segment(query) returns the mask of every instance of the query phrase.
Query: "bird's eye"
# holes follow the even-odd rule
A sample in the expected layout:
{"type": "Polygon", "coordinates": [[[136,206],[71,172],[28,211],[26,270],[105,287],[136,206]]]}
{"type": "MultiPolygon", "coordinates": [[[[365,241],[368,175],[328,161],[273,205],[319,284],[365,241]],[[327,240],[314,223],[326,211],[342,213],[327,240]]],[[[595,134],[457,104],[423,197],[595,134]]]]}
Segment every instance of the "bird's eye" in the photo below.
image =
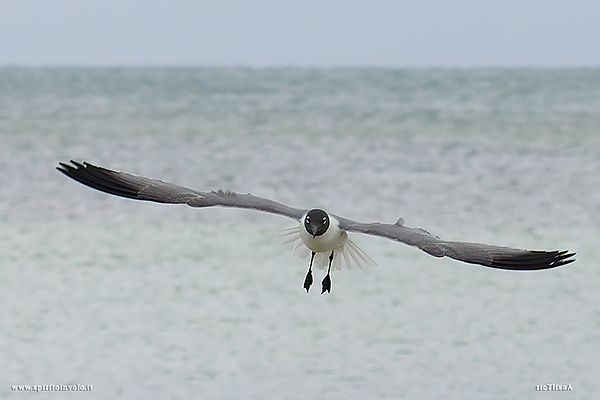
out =
{"type": "Polygon", "coordinates": [[[326,222],[327,221],[327,217],[323,217],[323,222],[326,222]]]}

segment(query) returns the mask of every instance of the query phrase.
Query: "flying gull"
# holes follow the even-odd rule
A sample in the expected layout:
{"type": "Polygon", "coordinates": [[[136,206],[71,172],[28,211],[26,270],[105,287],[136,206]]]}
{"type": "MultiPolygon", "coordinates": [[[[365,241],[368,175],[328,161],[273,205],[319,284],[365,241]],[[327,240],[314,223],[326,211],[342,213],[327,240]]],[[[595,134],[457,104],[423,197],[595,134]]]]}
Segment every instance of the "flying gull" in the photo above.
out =
{"type": "Polygon", "coordinates": [[[302,209],[290,207],[280,203],[248,194],[241,194],[224,190],[201,192],[167,182],[99,167],[86,162],[80,163],[71,160],[72,165],[61,162],[57,169],[69,177],[87,186],[117,196],[161,203],[186,204],[192,207],[204,207],[221,206],[256,210],[281,215],[296,220],[300,225],[285,231],[286,243],[301,257],[310,258],[309,268],[304,283],[304,289],[308,292],[313,282],[312,267],[328,270],[322,282],[322,294],[331,290],[331,271],[346,268],[364,268],[375,264],[348,236],[347,232],[354,232],[383,237],[414,246],[435,257],[449,257],[463,262],[508,270],[538,270],[559,267],[573,262],[575,254],[565,251],[534,251],[477,243],[443,240],[423,229],[407,227],[401,217],[395,224],[373,223],[363,223],[334,215],[320,209],[302,209]]]}

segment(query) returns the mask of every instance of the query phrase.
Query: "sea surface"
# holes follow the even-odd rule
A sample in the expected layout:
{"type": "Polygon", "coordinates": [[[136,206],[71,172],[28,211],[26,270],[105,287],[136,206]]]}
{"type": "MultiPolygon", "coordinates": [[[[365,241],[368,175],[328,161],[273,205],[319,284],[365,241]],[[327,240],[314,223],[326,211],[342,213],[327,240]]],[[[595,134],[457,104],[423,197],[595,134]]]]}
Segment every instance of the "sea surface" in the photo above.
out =
{"type": "Polygon", "coordinates": [[[0,398],[73,399],[567,399],[592,399],[600,390],[600,69],[452,69],[50,68],[1,67],[0,72],[0,398]],[[85,187],[61,175],[54,167],[71,159],[160,179],[201,190],[225,189],[270,198],[299,208],[319,207],[348,218],[391,223],[404,216],[407,226],[422,227],[445,239],[474,241],[542,250],[567,249],[577,252],[577,262],[561,268],[532,272],[501,271],[433,257],[404,244],[356,234],[353,239],[379,266],[370,270],[334,272],[331,294],[320,295],[321,270],[309,294],[302,287],[308,263],[280,246],[276,233],[297,223],[290,219],[248,211],[219,208],[201,209],[120,199],[85,187]],[[21,394],[11,385],[72,385],[93,385],[90,392],[21,394]],[[570,392],[536,392],[536,385],[572,385],[570,392]]]}

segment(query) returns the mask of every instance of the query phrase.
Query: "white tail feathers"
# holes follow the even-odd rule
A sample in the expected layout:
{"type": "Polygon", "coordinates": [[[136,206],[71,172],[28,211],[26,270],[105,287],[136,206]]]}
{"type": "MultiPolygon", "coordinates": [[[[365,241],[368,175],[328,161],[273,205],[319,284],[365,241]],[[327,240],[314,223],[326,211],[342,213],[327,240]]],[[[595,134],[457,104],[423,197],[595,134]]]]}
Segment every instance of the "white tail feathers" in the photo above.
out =
{"type": "MultiPolygon", "coordinates": [[[[345,268],[352,270],[371,268],[377,266],[376,262],[367,255],[349,238],[341,247],[334,249],[334,257],[331,270],[341,270],[345,268]]],[[[295,227],[283,230],[278,234],[282,239],[282,244],[299,257],[306,259],[310,257],[311,251],[301,240],[299,227],[295,227]]],[[[318,269],[323,269],[328,267],[330,252],[320,252],[315,255],[313,266],[318,269]]]]}

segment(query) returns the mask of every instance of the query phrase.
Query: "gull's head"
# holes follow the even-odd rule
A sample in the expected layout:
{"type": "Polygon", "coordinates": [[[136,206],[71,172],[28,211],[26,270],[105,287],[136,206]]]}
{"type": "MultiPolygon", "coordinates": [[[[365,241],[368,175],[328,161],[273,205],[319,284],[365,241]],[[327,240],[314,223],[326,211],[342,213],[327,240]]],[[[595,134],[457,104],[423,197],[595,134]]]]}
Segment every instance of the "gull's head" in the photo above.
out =
{"type": "Polygon", "coordinates": [[[307,213],[304,219],[304,226],[307,232],[314,237],[323,235],[327,230],[330,224],[330,219],[328,214],[324,211],[320,209],[310,209],[307,213]]]}

